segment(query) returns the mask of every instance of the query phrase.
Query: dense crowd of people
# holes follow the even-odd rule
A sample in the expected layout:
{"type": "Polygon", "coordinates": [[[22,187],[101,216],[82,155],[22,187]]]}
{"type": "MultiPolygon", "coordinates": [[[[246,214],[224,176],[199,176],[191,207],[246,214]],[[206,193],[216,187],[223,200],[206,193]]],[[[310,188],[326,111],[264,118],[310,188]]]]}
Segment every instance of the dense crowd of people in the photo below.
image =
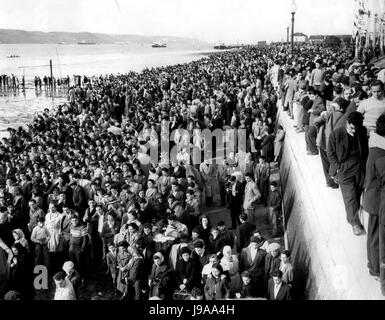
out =
{"type": "MultiPolygon", "coordinates": [[[[196,62],[129,73],[124,75],[92,77],[81,86],[70,87],[67,103],[52,110],[44,109],[26,129],[9,129],[10,137],[1,139],[0,153],[0,279],[4,292],[18,292],[25,300],[34,296],[32,267],[45,265],[56,286],[55,299],[78,299],[83,285],[107,271],[119,299],[205,299],[209,300],[261,298],[275,300],[289,300],[295,295],[293,269],[290,252],[271,239],[264,239],[257,222],[259,208],[268,207],[273,238],[283,233],[282,200],[279,183],[270,179],[271,169],[280,159],[285,132],[276,120],[279,101],[294,119],[299,132],[305,131],[309,155],[321,154],[328,186],[341,188],[349,218],[357,235],[360,227],[356,218],[362,186],[358,181],[357,167],[364,169],[361,144],[367,143],[367,134],[355,141],[363,121],[373,132],[381,104],[377,103],[373,113],[372,104],[362,101],[372,88],[373,99],[382,99],[380,81],[372,82],[374,75],[370,67],[354,63],[349,49],[332,49],[309,46],[298,47],[292,55],[286,47],[272,46],[264,49],[252,48],[215,54],[196,62]],[[204,130],[228,129],[248,136],[246,150],[231,152],[223,159],[215,160],[217,154],[216,145],[212,144],[213,160],[207,159],[197,164],[191,156],[191,149],[204,150],[207,145],[200,132],[204,130]],[[145,146],[161,144],[166,138],[161,134],[172,131],[176,134],[169,145],[177,150],[175,159],[159,152],[159,161],[150,160],[145,146]],[[208,208],[225,206],[221,221],[212,226],[208,208]],[[350,111],[340,131],[333,126],[345,104],[350,111]],[[326,146],[318,143],[321,132],[326,135],[326,146]]],[[[378,258],[371,271],[378,272],[380,265],[378,258]]],[[[372,223],[373,235],[378,224],[372,223]]]]}

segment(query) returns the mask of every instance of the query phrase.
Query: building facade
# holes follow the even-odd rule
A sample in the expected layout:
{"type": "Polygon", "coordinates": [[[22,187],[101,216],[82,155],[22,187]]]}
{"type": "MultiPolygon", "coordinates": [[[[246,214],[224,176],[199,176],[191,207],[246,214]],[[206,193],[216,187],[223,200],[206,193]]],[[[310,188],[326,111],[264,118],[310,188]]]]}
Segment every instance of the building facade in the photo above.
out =
{"type": "Polygon", "coordinates": [[[304,43],[308,42],[308,36],[302,33],[294,33],[293,38],[294,36],[294,42],[297,43],[304,43]]]}

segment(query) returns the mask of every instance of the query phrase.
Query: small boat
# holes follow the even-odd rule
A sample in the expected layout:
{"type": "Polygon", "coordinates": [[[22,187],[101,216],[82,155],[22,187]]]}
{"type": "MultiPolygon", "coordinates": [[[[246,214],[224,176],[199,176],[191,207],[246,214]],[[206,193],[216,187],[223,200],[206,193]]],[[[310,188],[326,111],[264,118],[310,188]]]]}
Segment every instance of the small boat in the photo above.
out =
{"type": "Polygon", "coordinates": [[[153,42],[152,47],[155,48],[166,48],[167,46],[168,45],[164,42],[153,42]]]}
{"type": "Polygon", "coordinates": [[[18,55],[11,55],[7,56],[7,58],[20,58],[20,56],[18,55]]]}
{"type": "Polygon", "coordinates": [[[84,41],[78,42],[78,45],[97,45],[95,44],[97,43],[88,41],[82,40],[84,41]]]}

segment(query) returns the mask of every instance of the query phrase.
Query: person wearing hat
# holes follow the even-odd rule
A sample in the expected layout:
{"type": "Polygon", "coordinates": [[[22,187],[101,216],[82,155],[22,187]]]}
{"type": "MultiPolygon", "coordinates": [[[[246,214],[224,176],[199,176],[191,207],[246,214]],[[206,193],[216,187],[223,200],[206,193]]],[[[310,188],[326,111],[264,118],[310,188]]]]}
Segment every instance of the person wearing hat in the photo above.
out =
{"type": "Polygon", "coordinates": [[[169,295],[169,286],[172,275],[171,270],[173,269],[169,269],[165,260],[165,253],[159,251],[154,254],[153,259],[153,264],[151,270],[149,278],[149,286],[150,290],[149,291],[150,297],[156,296],[162,299],[162,300],[166,299],[169,295]]]}
{"type": "Polygon", "coordinates": [[[75,291],[75,294],[78,299],[79,296],[79,289],[81,282],[81,278],[79,274],[75,269],[74,263],[71,261],[66,261],[63,265],[62,269],[66,274],[66,279],[68,279],[72,284],[75,291]]]}
{"type": "Polygon", "coordinates": [[[200,279],[201,275],[200,273],[199,262],[191,258],[191,250],[187,247],[183,247],[180,251],[181,258],[176,262],[175,273],[175,278],[177,286],[177,290],[185,291],[190,292],[192,288],[200,286],[200,279]]]}

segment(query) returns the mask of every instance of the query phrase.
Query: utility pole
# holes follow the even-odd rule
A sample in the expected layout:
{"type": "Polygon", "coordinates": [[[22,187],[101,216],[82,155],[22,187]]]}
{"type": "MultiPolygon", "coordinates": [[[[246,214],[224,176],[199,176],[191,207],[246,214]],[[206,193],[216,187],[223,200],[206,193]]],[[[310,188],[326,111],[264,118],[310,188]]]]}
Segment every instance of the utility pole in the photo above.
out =
{"type": "Polygon", "coordinates": [[[53,75],[52,64],[52,60],[50,60],[50,76],[51,80],[50,84],[52,90],[53,87],[53,75]]]}

